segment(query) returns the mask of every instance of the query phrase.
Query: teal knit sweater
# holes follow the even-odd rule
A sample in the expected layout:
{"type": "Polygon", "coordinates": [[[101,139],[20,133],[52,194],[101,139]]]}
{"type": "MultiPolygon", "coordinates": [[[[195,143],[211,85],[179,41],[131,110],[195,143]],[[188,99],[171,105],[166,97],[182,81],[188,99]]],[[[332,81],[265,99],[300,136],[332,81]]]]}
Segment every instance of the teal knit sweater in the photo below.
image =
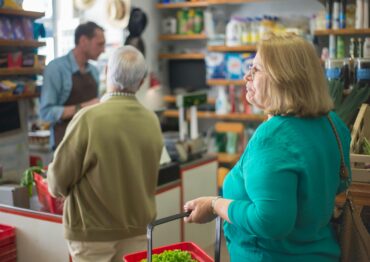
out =
{"type": "MultiPolygon", "coordinates": [[[[305,261],[310,262],[339,261],[340,251],[329,223],[335,202],[335,195],[347,187],[339,180],[340,155],[335,137],[327,117],[307,118],[300,118],[289,116],[276,116],[259,126],[239,161],[226,177],[223,187],[224,198],[235,200],[229,206],[228,213],[231,223],[225,222],[224,228],[227,245],[232,261],[275,261],[290,262],[305,261]]],[[[346,164],[349,168],[349,155],[350,133],[345,125],[333,111],[331,115],[343,145],[346,164]]]]}

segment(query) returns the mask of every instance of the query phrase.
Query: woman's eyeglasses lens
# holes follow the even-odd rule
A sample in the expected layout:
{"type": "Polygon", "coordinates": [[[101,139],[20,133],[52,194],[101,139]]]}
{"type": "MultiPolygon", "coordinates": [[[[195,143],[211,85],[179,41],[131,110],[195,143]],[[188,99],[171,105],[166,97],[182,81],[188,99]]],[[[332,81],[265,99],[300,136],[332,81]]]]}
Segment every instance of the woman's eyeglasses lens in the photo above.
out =
{"type": "Polygon", "coordinates": [[[254,78],[256,72],[256,68],[254,67],[252,66],[254,65],[249,65],[249,69],[248,74],[253,82],[254,78]]]}

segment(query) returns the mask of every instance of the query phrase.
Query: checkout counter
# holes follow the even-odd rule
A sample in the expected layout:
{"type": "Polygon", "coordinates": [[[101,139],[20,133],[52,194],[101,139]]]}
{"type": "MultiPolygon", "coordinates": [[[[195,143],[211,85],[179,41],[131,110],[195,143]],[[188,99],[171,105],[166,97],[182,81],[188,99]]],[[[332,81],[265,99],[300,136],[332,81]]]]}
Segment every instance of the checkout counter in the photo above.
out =
{"type": "MultiPolygon", "coordinates": [[[[16,207],[8,205],[0,204],[0,223],[16,227],[17,262],[28,261],[61,261],[65,262],[69,261],[68,249],[63,234],[62,216],[40,211],[40,208],[32,204],[30,209],[16,207]]],[[[217,160],[216,156],[206,155],[197,159],[183,163],[172,162],[161,165],[158,180],[158,188],[156,193],[157,211],[157,218],[160,218],[182,212],[184,203],[188,200],[205,195],[217,195],[217,160]]],[[[214,244],[215,236],[215,225],[212,223],[202,225],[190,224],[184,224],[182,220],[177,220],[157,227],[153,233],[153,243],[154,247],[171,244],[184,241],[192,241],[198,244],[200,247],[205,249],[214,244]]],[[[38,198],[35,194],[34,198],[38,198]]]]}

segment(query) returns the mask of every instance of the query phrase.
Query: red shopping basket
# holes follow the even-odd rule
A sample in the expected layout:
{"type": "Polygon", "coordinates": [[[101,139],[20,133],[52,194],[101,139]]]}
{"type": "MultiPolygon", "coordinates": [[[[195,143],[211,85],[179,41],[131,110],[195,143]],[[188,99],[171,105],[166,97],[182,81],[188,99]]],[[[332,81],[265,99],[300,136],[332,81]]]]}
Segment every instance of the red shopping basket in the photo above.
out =
{"type": "Polygon", "coordinates": [[[17,256],[16,251],[16,245],[15,228],[11,226],[0,224],[0,261],[16,261],[17,256]]]}
{"type": "Polygon", "coordinates": [[[48,211],[55,214],[62,214],[63,212],[63,200],[61,199],[52,197],[48,191],[48,186],[44,179],[40,174],[36,173],[35,172],[33,176],[35,182],[39,201],[47,211],[48,211]]]}
{"type": "Polygon", "coordinates": [[[216,233],[215,254],[215,258],[214,260],[205,252],[198,246],[192,242],[182,242],[170,245],[159,247],[152,250],[152,232],[155,226],[172,221],[176,219],[182,218],[186,216],[189,216],[190,212],[186,212],[159,219],[148,225],[147,229],[148,247],[148,251],[142,251],[129,254],[124,256],[123,258],[125,262],[139,262],[143,259],[148,258],[147,262],[151,262],[151,258],[152,254],[159,254],[167,250],[175,250],[188,251],[191,255],[192,258],[200,262],[214,262],[212,261],[220,262],[220,251],[221,239],[220,241],[221,233],[221,218],[217,216],[216,223],[216,233]]]}

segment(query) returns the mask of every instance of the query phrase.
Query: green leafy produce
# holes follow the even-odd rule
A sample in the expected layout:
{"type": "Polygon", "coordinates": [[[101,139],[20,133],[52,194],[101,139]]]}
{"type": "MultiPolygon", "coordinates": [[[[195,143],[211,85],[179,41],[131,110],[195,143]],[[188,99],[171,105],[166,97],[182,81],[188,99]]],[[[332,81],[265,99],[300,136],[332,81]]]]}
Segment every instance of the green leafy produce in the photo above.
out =
{"type": "MultiPolygon", "coordinates": [[[[179,249],[176,249],[172,250],[167,250],[159,254],[153,254],[152,257],[152,262],[197,262],[197,260],[193,259],[192,260],[191,254],[187,251],[183,251],[179,249]]],[[[147,259],[143,259],[139,262],[147,262],[147,259]]]]}
{"type": "Polygon", "coordinates": [[[370,142],[365,138],[367,137],[363,137],[362,142],[362,150],[364,154],[369,155],[370,155],[370,142]]]}
{"type": "Polygon", "coordinates": [[[27,187],[29,192],[29,195],[32,196],[32,190],[34,183],[34,181],[33,174],[36,173],[40,174],[44,176],[45,172],[45,170],[37,166],[33,166],[35,167],[31,167],[25,170],[22,176],[22,178],[20,184],[23,186],[27,187]]]}
{"type": "Polygon", "coordinates": [[[352,90],[347,96],[343,98],[343,89],[344,83],[339,80],[331,80],[328,85],[329,87],[329,92],[333,100],[334,104],[335,110],[341,119],[349,126],[352,124],[361,105],[363,103],[369,98],[370,94],[370,88],[367,86],[361,86],[357,84],[354,85],[352,90]]]}

